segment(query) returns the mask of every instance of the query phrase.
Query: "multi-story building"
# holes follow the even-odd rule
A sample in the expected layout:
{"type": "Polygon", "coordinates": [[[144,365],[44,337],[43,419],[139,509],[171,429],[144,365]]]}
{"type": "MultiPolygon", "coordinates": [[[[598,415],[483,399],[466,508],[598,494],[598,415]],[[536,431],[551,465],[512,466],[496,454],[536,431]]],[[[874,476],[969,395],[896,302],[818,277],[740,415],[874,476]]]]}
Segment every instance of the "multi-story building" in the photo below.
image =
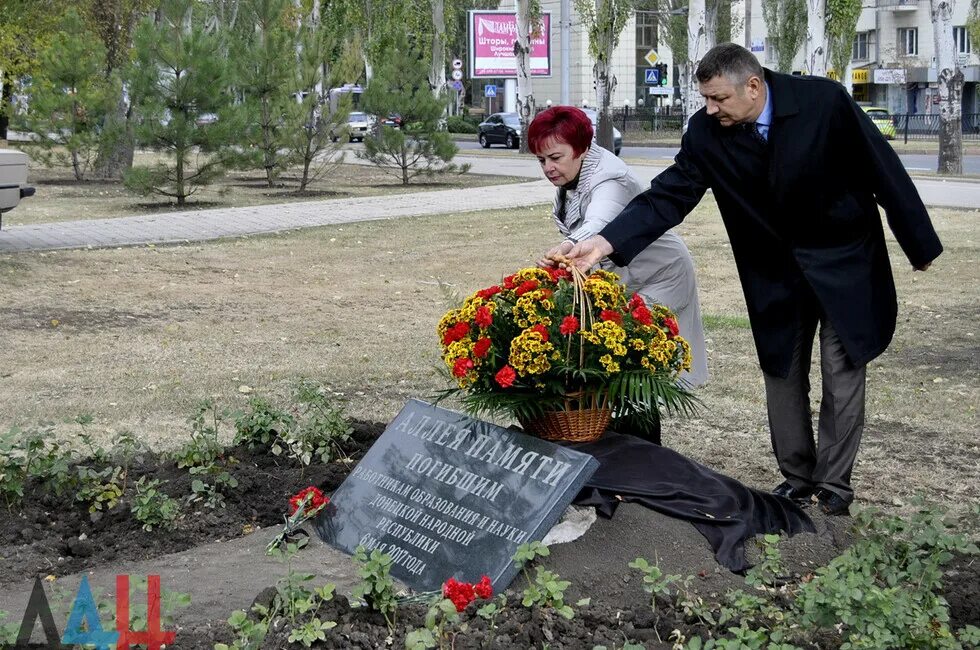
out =
{"type": "MultiPolygon", "coordinates": [[[[934,42],[929,0],[874,0],[874,4],[862,9],[853,46],[852,71],[853,93],[857,101],[887,108],[893,113],[930,114],[938,110],[934,42]]],[[[657,33],[658,17],[654,12],[637,10],[624,29],[613,55],[611,69],[617,81],[611,104],[618,108],[624,105],[667,106],[677,102],[677,81],[673,54],[657,33]],[[659,63],[665,63],[669,72],[667,87],[660,86],[650,73],[659,63]],[[656,62],[652,64],[649,55],[652,50],[656,62]]],[[[595,106],[596,100],[588,36],[577,13],[570,11],[569,103],[595,106]]],[[[980,113],[980,53],[973,50],[966,30],[969,2],[956,2],[953,18],[957,63],[964,75],[963,113],[980,113]]],[[[734,40],[754,52],[767,68],[775,65],[762,12],[762,0],[736,0],[733,5],[734,40]]],[[[541,0],[542,11],[551,12],[551,77],[534,77],[533,90],[538,105],[561,102],[560,72],[562,61],[560,42],[561,0],[541,0]]],[[[794,65],[794,71],[802,72],[804,68],[802,52],[794,65]]],[[[512,0],[503,0],[500,9],[512,9],[512,0]]]]}

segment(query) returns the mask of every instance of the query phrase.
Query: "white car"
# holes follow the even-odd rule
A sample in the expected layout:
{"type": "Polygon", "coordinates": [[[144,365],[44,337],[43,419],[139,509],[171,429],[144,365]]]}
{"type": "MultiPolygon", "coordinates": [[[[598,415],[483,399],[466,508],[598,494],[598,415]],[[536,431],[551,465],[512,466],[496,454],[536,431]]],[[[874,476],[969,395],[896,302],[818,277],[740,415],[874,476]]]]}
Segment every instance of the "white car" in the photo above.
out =
{"type": "MultiPolygon", "coordinates": [[[[613,143],[615,155],[619,156],[622,146],[623,141],[621,132],[614,126],[613,129],[613,143]]],[[[585,108],[583,110],[589,118],[592,123],[594,133],[597,133],[597,122],[598,114],[595,109],[585,108]]]]}
{"type": "Polygon", "coordinates": [[[348,137],[350,142],[359,141],[363,141],[364,137],[371,132],[374,124],[374,118],[368,114],[363,112],[351,112],[348,117],[347,124],[347,129],[348,137]]]}

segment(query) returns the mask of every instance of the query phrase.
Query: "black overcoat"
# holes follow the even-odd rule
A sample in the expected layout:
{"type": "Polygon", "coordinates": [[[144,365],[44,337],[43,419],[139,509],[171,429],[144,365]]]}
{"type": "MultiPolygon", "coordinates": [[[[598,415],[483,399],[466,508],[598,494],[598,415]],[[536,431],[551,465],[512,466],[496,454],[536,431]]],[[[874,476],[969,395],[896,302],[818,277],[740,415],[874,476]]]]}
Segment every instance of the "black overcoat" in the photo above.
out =
{"type": "Polygon", "coordinates": [[[613,262],[623,267],[651,241],[682,221],[710,187],[716,199],[732,245],[762,370],[769,374],[786,377],[792,357],[794,332],[806,313],[819,309],[832,322],[852,363],[862,366],[885,350],[894,332],[898,305],[878,205],[883,206],[889,226],[912,265],[919,268],[937,257],[943,248],[914,185],[891,146],[840,84],[826,79],[785,75],[764,71],[772,95],[773,115],[767,142],[752,153],[746,145],[747,132],[739,127],[723,127],[703,109],[693,115],[674,164],[662,173],[600,233],[614,246],[613,262]]]}

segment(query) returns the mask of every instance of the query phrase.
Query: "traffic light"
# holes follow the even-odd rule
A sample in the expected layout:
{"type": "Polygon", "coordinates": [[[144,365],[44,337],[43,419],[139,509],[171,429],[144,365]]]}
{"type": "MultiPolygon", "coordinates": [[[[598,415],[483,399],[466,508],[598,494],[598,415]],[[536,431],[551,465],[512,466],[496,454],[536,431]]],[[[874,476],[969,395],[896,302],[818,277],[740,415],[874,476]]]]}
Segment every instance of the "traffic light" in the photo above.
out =
{"type": "Polygon", "coordinates": [[[667,64],[663,63],[659,63],[657,66],[659,82],[660,86],[668,86],[668,68],[667,64]]]}

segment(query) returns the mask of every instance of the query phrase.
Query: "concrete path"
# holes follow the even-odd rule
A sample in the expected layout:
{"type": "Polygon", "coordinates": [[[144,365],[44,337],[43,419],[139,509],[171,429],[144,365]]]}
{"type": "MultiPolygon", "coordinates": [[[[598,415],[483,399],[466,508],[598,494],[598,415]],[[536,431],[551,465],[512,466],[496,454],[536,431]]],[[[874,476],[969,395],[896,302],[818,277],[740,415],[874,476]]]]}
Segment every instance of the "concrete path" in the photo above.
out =
{"type": "MultiPolygon", "coordinates": [[[[0,230],[0,253],[94,247],[109,247],[150,244],[182,243],[361,221],[522,207],[552,202],[554,187],[542,178],[538,163],[533,157],[506,153],[495,153],[490,155],[458,156],[457,162],[471,164],[471,173],[515,176],[537,179],[527,183],[348,199],[340,199],[180,212],[117,218],[60,222],[6,227],[0,230]]],[[[942,207],[980,208],[980,183],[917,177],[914,181],[926,205],[942,207]]],[[[645,182],[663,171],[663,166],[633,165],[634,171],[645,182]]],[[[350,162],[368,164],[350,156],[350,162]]]]}

